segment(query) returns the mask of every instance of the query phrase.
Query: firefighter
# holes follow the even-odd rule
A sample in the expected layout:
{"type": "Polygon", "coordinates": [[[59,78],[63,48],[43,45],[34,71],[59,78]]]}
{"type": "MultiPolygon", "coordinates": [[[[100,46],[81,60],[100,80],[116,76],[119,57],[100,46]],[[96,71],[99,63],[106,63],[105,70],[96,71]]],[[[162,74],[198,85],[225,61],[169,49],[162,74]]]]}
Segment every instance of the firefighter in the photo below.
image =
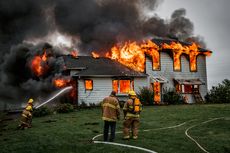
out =
{"type": "Polygon", "coordinates": [[[23,111],[21,115],[20,124],[18,127],[18,129],[20,129],[31,128],[32,126],[31,127],[32,122],[32,118],[33,106],[33,101],[35,101],[31,98],[30,100],[29,98],[27,105],[23,111]]]}
{"type": "Polygon", "coordinates": [[[140,121],[140,113],[142,109],[142,105],[140,101],[137,97],[135,91],[130,91],[129,94],[129,98],[125,103],[123,109],[124,115],[124,119],[125,119],[123,123],[123,139],[127,140],[130,139],[130,128],[132,132],[132,137],[133,139],[137,139],[138,137],[138,129],[140,121]]]}
{"type": "Polygon", "coordinates": [[[113,90],[109,96],[103,99],[102,104],[102,120],[104,120],[104,132],[103,130],[104,141],[108,141],[113,142],[115,138],[116,121],[119,120],[120,116],[120,108],[118,100],[116,97],[116,92],[114,91],[113,90]],[[108,140],[109,127],[110,129],[110,137],[108,140]]]}

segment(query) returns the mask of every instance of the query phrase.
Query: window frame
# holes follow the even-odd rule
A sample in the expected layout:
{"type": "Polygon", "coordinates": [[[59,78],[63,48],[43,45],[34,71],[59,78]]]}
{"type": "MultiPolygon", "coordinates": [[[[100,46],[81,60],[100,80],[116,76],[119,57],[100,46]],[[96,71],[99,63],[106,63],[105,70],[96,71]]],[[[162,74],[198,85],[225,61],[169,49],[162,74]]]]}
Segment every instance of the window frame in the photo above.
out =
{"type": "Polygon", "coordinates": [[[134,79],[126,78],[118,79],[114,78],[116,79],[112,79],[112,90],[114,90],[113,85],[113,81],[115,81],[116,80],[118,85],[117,86],[118,88],[116,92],[118,93],[116,94],[127,94],[129,93],[120,92],[120,80],[129,80],[130,82],[130,88],[129,86],[130,90],[134,90],[134,85],[135,87],[134,83],[134,79]]]}
{"type": "Polygon", "coordinates": [[[151,55],[152,61],[152,71],[161,71],[161,53],[162,52],[158,51],[159,55],[159,69],[154,69],[154,60],[152,56],[151,55]]]}
{"type": "Polygon", "coordinates": [[[179,57],[180,65],[180,70],[176,70],[175,68],[174,55],[175,57],[174,53],[175,54],[173,51],[172,55],[173,53],[172,57],[173,63],[173,71],[176,72],[182,72],[182,68],[181,57],[182,53],[179,57]]]}
{"type": "Polygon", "coordinates": [[[84,79],[84,83],[85,91],[92,91],[94,87],[93,83],[93,79],[84,79]],[[92,83],[92,89],[86,89],[86,81],[91,81],[92,83]]]}
{"type": "Polygon", "coordinates": [[[197,62],[198,56],[201,54],[197,54],[199,55],[196,55],[196,70],[191,70],[191,63],[190,59],[191,60],[189,55],[189,66],[190,72],[198,72],[198,66],[197,62]]]}

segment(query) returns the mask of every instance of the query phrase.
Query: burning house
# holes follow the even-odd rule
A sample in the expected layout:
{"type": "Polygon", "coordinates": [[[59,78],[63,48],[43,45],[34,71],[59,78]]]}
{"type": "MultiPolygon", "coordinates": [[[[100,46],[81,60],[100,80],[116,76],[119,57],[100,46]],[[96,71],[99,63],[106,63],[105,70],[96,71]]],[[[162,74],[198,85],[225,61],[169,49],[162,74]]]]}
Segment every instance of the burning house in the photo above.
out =
{"type": "Polygon", "coordinates": [[[184,43],[175,40],[158,38],[151,41],[150,40],[139,44],[135,42],[128,42],[122,45],[116,45],[110,51],[106,53],[105,57],[101,57],[96,52],[92,52],[92,56],[63,56],[66,68],[64,72],[66,75],[70,75],[75,82],[76,101],[78,104],[83,102],[88,104],[91,103],[98,103],[113,90],[117,92],[120,100],[124,100],[129,90],[133,90],[138,91],[142,87],[147,87],[154,91],[154,102],[157,104],[163,103],[162,95],[165,89],[174,89],[184,97],[188,103],[197,103],[202,102],[207,92],[207,90],[206,56],[211,54],[211,52],[200,48],[195,44],[184,43]]]}
{"type": "Polygon", "coordinates": [[[86,102],[87,104],[92,103],[97,103],[103,100],[104,97],[110,94],[111,91],[114,90],[118,92],[120,96],[125,96],[129,90],[136,90],[144,84],[141,82],[145,82],[147,78],[147,74],[140,72],[135,71],[130,68],[108,58],[102,57],[96,58],[89,56],[80,56],[76,57],[70,56],[63,56],[64,60],[66,64],[66,68],[65,73],[71,75],[72,79],[76,80],[76,98],[78,103],[86,102]],[[134,84],[135,81],[135,86],[134,84]]]}
{"type": "Polygon", "coordinates": [[[68,2],[56,0],[58,1],[27,1],[23,3],[12,1],[4,1],[0,2],[1,10],[0,17],[4,22],[0,27],[1,36],[0,39],[0,48],[1,52],[0,61],[0,109],[9,109],[18,107],[31,96],[41,102],[58,90],[68,86],[73,86],[68,97],[70,100],[79,104],[82,102],[88,103],[98,103],[113,90],[117,91],[120,97],[127,96],[127,91],[133,89],[137,91],[144,86],[152,89],[155,94],[154,99],[155,103],[159,103],[163,102],[162,95],[165,88],[173,88],[187,98],[189,103],[201,102],[207,91],[206,57],[210,52],[199,47],[194,43],[183,43],[186,42],[195,42],[205,48],[205,43],[203,38],[194,34],[194,26],[191,20],[186,17],[186,10],[182,8],[175,10],[169,18],[165,19],[157,15],[156,8],[160,5],[162,1],[156,0],[135,0],[131,1],[117,0],[86,0],[82,1],[70,0],[68,2]],[[155,37],[160,38],[141,42],[139,41],[155,37]],[[183,42],[177,40],[167,39],[172,37],[177,38],[183,42]],[[81,55],[87,55],[91,57],[77,56],[78,53],[81,55]],[[70,52],[73,50],[80,52],[70,52]],[[66,55],[71,53],[71,57],[66,55]],[[90,56],[91,52],[93,57],[90,56]]]}

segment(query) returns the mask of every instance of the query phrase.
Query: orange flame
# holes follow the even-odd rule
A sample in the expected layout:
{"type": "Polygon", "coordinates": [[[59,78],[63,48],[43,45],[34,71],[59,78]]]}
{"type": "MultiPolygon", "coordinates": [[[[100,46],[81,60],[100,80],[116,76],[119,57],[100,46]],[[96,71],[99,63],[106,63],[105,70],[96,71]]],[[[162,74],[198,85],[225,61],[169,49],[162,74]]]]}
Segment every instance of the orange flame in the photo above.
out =
{"type": "Polygon", "coordinates": [[[130,82],[131,84],[130,80],[121,80],[119,81],[120,85],[119,83],[120,87],[120,93],[128,93],[130,90],[130,82]]]}
{"type": "Polygon", "coordinates": [[[163,49],[169,49],[173,51],[174,68],[174,70],[179,71],[181,70],[181,62],[180,58],[182,53],[189,54],[190,51],[188,46],[183,46],[182,44],[175,42],[173,42],[169,45],[165,43],[162,46],[163,49]]]}
{"type": "Polygon", "coordinates": [[[145,54],[146,52],[146,54],[151,56],[152,58],[152,64],[153,70],[160,70],[160,57],[159,50],[159,46],[158,46],[154,43],[152,41],[148,40],[147,42],[141,45],[141,47],[144,51],[145,54]]]}
{"type": "Polygon", "coordinates": [[[190,46],[189,45],[190,51],[189,57],[190,61],[190,70],[192,71],[196,71],[197,69],[197,63],[196,65],[197,61],[197,55],[200,54],[198,47],[198,45],[194,43],[190,46]]]}
{"type": "Polygon", "coordinates": [[[71,51],[71,53],[69,53],[73,56],[72,57],[76,58],[78,56],[78,52],[76,51],[71,51]]]}
{"type": "Polygon", "coordinates": [[[59,79],[55,79],[54,82],[55,87],[61,88],[64,87],[68,86],[70,82],[70,79],[66,79],[58,78],[59,79]]]}
{"type": "Polygon", "coordinates": [[[39,77],[43,75],[47,72],[48,68],[49,68],[47,63],[46,62],[48,58],[46,51],[44,51],[43,55],[40,56],[38,55],[33,58],[31,62],[31,68],[34,74],[39,77]]]}
{"type": "Polygon", "coordinates": [[[70,96],[72,100],[76,100],[76,91],[77,93],[76,81],[72,79],[68,78],[57,78],[53,80],[53,83],[55,87],[59,88],[68,87],[66,86],[71,86],[73,87],[70,92],[69,95],[70,96]]]}
{"type": "Polygon", "coordinates": [[[211,54],[211,52],[210,51],[202,52],[199,51],[199,45],[195,44],[197,43],[192,43],[191,45],[187,46],[183,46],[182,44],[174,42],[173,42],[169,45],[164,43],[162,46],[163,49],[171,49],[169,50],[173,51],[174,65],[174,70],[176,70],[180,71],[181,69],[181,63],[180,58],[182,53],[189,55],[190,66],[190,70],[192,71],[196,71],[197,69],[197,56],[200,54],[207,55],[205,56],[210,56],[211,54]]]}
{"type": "Polygon", "coordinates": [[[118,92],[118,80],[113,80],[112,84],[113,90],[114,92],[115,90],[117,94],[118,92]]]}
{"type": "Polygon", "coordinates": [[[212,53],[210,52],[200,52],[199,50],[199,46],[194,43],[192,45],[186,46],[185,46],[178,42],[172,42],[171,44],[167,44],[165,43],[160,46],[156,45],[155,43],[150,40],[146,40],[148,41],[139,44],[136,42],[126,42],[123,44],[118,44],[112,47],[110,51],[105,54],[106,57],[110,58],[119,62],[127,66],[132,69],[137,71],[144,72],[145,68],[145,56],[146,54],[151,56],[152,58],[152,64],[153,70],[160,70],[160,55],[159,51],[163,49],[168,49],[172,51],[173,55],[174,66],[174,70],[179,71],[181,70],[181,62],[180,58],[182,54],[186,54],[189,55],[190,61],[190,67],[191,71],[196,71],[197,67],[196,62],[196,58],[198,54],[210,55],[212,53]]]}
{"type": "Polygon", "coordinates": [[[145,64],[145,57],[144,52],[142,49],[140,45],[139,45],[135,42],[127,42],[123,45],[117,45],[111,48],[111,52],[106,54],[106,57],[110,58],[119,62],[137,71],[144,72],[145,64]]]}
{"type": "Polygon", "coordinates": [[[93,84],[92,80],[85,80],[85,89],[88,90],[92,90],[93,88],[93,84]]]}
{"type": "Polygon", "coordinates": [[[97,55],[97,53],[93,51],[91,54],[92,54],[93,58],[99,58],[100,57],[98,53],[97,55]]]}
{"type": "Polygon", "coordinates": [[[160,87],[161,89],[160,84],[159,82],[155,82],[153,83],[154,87],[154,102],[157,104],[159,104],[160,100],[160,87]]]}

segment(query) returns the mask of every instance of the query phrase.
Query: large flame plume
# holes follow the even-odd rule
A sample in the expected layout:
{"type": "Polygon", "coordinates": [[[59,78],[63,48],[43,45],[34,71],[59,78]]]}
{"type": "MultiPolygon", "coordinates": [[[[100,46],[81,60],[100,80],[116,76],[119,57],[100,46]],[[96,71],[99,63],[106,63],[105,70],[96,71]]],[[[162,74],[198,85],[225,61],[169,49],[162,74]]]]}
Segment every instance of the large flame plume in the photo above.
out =
{"type": "Polygon", "coordinates": [[[127,66],[132,69],[140,72],[144,72],[145,70],[145,55],[151,56],[152,60],[152,64],[153,70],[160,70],[160,51],[168,50],[172,51],[173,54],[174,68],[175,71],[180,71],[181,69],[181,62],[180,58],[182,54],[186,54],[189,56],[190,62],[190,70],[193,71],[197,71],[197,65],[196,60],[198,55],[201,54],[209,56],[212,53],[209,51],[201,52],[198,44],[193,43],[190,45],[184,45],[179,42],[174,42],[173,40],[170,44],[164,43],[158,46],[157,44],[150,40],[148,40],[141,43],[135,42],[137,41],[131,42],[127,42],[120,44],[118,44],[111,48],[112,49],[108,52],[107,52],[105,56],[112,59],[117,61],[127,66]]]}
{"type": "Polygon", "coordinates": [[[43,75],[47,72],[49,68],[47,62],[46,64],[48,57],[46,51],[43,51],[45,52],[41,55],[38,55],[32,58],[31,64],[31,68],[34,74],[39,77],[43,75]]]}
{"type": "Polygon", "coordinates": [[[72,100],[76,100],[76,91],[77,93],[76,85],[76,81],[68,77],[60,77],[53,79],[53,83],[56,88],[63,88],[68,86],[72,86],[73,87],[70,92],[69,95],[70,96],[72,100]]]}

